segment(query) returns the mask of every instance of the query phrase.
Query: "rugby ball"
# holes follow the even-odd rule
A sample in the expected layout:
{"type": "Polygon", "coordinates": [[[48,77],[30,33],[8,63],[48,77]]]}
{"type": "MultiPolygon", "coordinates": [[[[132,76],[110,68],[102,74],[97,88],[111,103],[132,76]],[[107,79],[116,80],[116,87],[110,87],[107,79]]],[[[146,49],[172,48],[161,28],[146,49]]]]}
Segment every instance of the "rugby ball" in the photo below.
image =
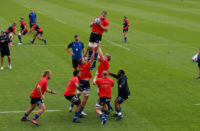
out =
{"type": "Polygon", "coordinates": [[[96,18],[94,21],[95,26],[96,25],[100,23],[100,18],[96,18]]]}

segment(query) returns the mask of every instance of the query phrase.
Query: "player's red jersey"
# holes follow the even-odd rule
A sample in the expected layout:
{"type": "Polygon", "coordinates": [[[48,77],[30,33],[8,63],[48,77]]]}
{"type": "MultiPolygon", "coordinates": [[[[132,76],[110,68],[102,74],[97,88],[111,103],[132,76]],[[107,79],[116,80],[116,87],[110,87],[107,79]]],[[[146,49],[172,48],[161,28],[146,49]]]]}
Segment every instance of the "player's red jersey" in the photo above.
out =
{"type": "Polygon", "coordinates": [[[44,31],[40,28],[40,26],[35,24],[35,26],[34,24],[32,28],[38,32],[39,33],[44,31]]]}
{"type": "MultiPolygon", "coordinates": [[[[100,26],[101,25],[93,25],[92,28],[92,32],[95,32],[101,35],[102,35],[104,31],[100,26]]],[[[100,18],[100,22],[101,22],[102,25],[107,27],[108,25],[109,27],[109,22],[107,18],[103,19],[102,20],[101,17],[96,17],[93,21],[97,18],[100,18]]]]}
{"type": "Polygon", "coordinates": [[[13,26],[11,26],[5,31],[6,33],[10,33],[14,31],[15,31],[15,26],[11,25],[13,26]]]}
{"type": "Polygon", "coordinates": [[[99,61],[100,63],[98,69],[98,78],[101,78],[102,77],[102,73],[105,69],[107,72],[109,68],[109,64],[108,60],[105,59],[104,62],[100,57],[99,61]]]}
{"type": "Polygon", "coordinates": [[[111,98],[111,89],[113,85],[114,87],[114,82],[111,78],[105,77],[107,78],[103,77],[102,78],[98,78],[96,81],[97,86],[98,84],[99,92],[99,97],[101,98],[102,97],[106,97],[111,98]]]}
{"type": "Polygon", "coordinates": [[[80,79],[84,80],[85,79],[92,78],[92,77],[89,67],[90,69],[91,62],[90,61],[82,65],[78,65],[79,70],[80,74],[80,79]]]}
{"type": "Polygon", "coordinates": [[[68,84],[65,90],[64,94],[65,96],[69,96],[74,95],[77,87],[76,88],[75,84],[79,84],[79,82],[78,77],[74,76],[76,77],[73,77],[70,79],[68,84]]]}
{"type": "Polygon", "coordinates": [[[25,22],[21,22],[21,26],[20,26],[22,30],[27,31],[28,31],[27,26],[26,28],[26,23],[25,22]]]}
{"type": "Polygon", "coordinates": [[[33,97],[40,97],[40,96],[37,90],[37,86],[40,85],[42,93],[43,94],[44,94],[47,88],[48,82],[47,78],[46,77],[42,77],[38,83],[37,84],[35,88],[31,93],[30,96],[33,97]]]}
{"type": "Polygon", "coordinates": [[[128,29],[129,21],[128,20],[124,20],[123,25],[123,30],[128,29]]]}

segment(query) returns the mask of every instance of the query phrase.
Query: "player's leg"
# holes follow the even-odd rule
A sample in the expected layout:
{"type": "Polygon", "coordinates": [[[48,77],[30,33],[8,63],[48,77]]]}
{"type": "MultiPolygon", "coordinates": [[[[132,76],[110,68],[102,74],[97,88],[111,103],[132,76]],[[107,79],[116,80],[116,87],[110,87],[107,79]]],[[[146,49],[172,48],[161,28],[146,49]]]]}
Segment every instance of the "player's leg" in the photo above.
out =
{"type": "Polygon", "coordinates": [[[5,69],[4,68],[3,62],[4,58],[3,51],[1,51],[1,70],[5,69]]]}
{"type": "Polygon", "coordinates": [[[46,40],[42,38],[42,36],[43,32],[39,32],[41,33],[37,33],[39,34],[37,35],[38,39],[44,42],[44,44],[46,44],[46,40]]]}
{"type": "MultiPolygon", "coordinates": [[[[76,95],[78,99],[82,93],[82,92],[77,89],[77,94],[76,95]]],[[[72,112],[74,105],[73,103],[72,103],[69,108],[69,112],[72,112]]]]}
{"type": "Polygon", "coordinates": [[[80,110],[81,110],[81,103],[80,99],[76,96],[75,95],[76,100],[72,102],[74,103],[73,104],[77,105],[77,108],[76,108],[73,120],[73,122],[77,123],[81,123],[76,119],[78,119],[80,110]]]}
{"type": "Polygon", "coordinates": [[[13,44],[12,45],[13,37],[12,33],[9,33],[9,45],[12,46],[13,44]]]}
{"type": "MultiPolygon", "coordinates": [[[[32,120],[32,123],[36,125],[40,125],[37,123],[37,120],[42,114],[45,110],[46,109],[45,104],[41,101],[43,100],[39,100],[37,103],[37,104],[39,108],[39,109],[32,120]]],[[[40,99],[40,98],[39,97],[39,99],[40,99]]]]}
{"type": "Polygon", "coordinates": [[[85,95],[84,96],[83,100],[81,104],[80,115],[80,117],[84,114],[83,111],[88,99],[88,95],[83,94],[85,95]]]}
{"type": "Polygon", "coordinates": [[[8,55],[8,68],[11,69],[12,69],[11,62],[11,57],[12,56],[8,55]]]}
{"type": "Polygon", "coordinates": [[[119,117],[117,116],[122,117],[122,115],[120,105],[120,101],[122,101],[122,97],[118,96],[115,100],[115,109],[116,113],[112,116],[117,117],[119,117]]]}
{"type": "Polygon", "coordinates": [[[34,35],[34,37],[32,41],[31,42],[33,45],[34,43],[34,42],[37,36],[37,31],[34,35]]]}
{"type": "Polygon", "coordinates": [[[31,112],[35,109],[36,105],[35,104],[31,104],[29,108],[28,108],[26,112],[22,118],[21,121],[29,121],[29,119],[27,118],[31,112]]]}
{"type": "Polygon", "coordinates": [[[127,42],[127,31],[125,30],[123,31],[124,37],[124,42],[127,42]]]}
{"type": "Polygon", "coordinates": [[[104,106],[103,102],[101,102],[101,97],[97,102],[95,107],[95,111],[100,118],[102,119],[102,123],[100,124],[104,125],[106,123],[107,119],[107,117],[101,112],[101,108],[105,107],[104,106]]]}
{"type": "Polygon", "coordinates": [[[108,109],[108,113],[111,111],[113,111],[113,107],[111,106],[110,102],[107,103],[108,109]]]}
{"type": "Polygon", "coordinates": [[[18,36],[18,38],[20,42],[19,44],[22,44],[22,40],[21,37],[22,33],[19,33],[18,36]]]}
{"type": "Polygon", "coordinates": [[[197,79],[200,79],[200,60],[196,61],[198,62],[198,75],[197,79]]]}

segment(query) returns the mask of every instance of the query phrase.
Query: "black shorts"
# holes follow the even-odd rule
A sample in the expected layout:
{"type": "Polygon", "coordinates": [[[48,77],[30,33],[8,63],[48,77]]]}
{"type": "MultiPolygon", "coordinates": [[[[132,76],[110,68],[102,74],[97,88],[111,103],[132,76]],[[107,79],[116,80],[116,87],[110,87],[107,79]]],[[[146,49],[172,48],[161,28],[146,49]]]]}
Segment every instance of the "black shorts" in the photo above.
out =
{"type": "Polygon", "coordinates": [[[89,89],[90,89],[90,85],[89,81],[81,80],[80,78],[79,82],[80,88],[84,90],[89,89]]]}
{"type": "Polygon", "coordinates": [[[96,33],[91,32],[90,39],[89,37],[89,42],[99,43],[101,41],[102,37],[103,36],[96,33]]]}
{"type": "Polygon", "coordinates": [[[76,105],[80,105],[81,104],[81,100],[76,96],[74,95],[70,95],[72,96],[66,96],[64,97],[72,103],[76,105]]]}
{"type": "Polygon", "coordinates": [[[77,68],[78,66],[78,59],[72,59],[72,62],[73,68],[77,68]]]}
{"type": "MultiPolygon", "coordinates": [[[[30,24],[30,28],[32,28],[32,24],[31,23],[33,22],[28,23],[30,24]]],[[[37,23],[35,22],[34,22],[35,24],[37,23]]]]}
{"type": "Polygon", "coordinates": [[[39,97],[30,97],[30,101],[31,99],[30,104],[37,104],[38,105],[43,104],[43,102],[41,98],[39,97]]]}
{"type": "Polygon", "coordinates": [[[10,56],[10,49],[8,48],[4,48],[6,49],[2,49],[1,52],[1,57],[8,56],[10,56]]]}
{"type": "Polygon", "coordinates": [[[111,102],[111,98],[105,97],[101,97],[97,102],[96,104],[96,108],[103,108],[104,105],[110,102],[111,102]]]}
{"type": "Polygon", "coordinates": [[[117,99],[121,105],[121,103],[122,103],[130,97],[130,95],[126,95],[128,96],[118,96],[117,99]]]}
{"type": "Polygon", "coordinates": [[[42,36],[43,32],[37,32],[37,35],[42,36]]]}
{"type": "Polygon", "coordinates": [[[200,66],[200,60],[197,60],[198,66],[199,68],[200,66]]]}
{"type": "Polygon", "coordinates": [[[128,32],[128,29],[124,29],[123,32],[128,32]]]}
{"type": "Polygon", "coordinates": [[[27,33],[27,31],[22,32],[24,33],[21,32],[22,35],[26,35],[27,33]]]}

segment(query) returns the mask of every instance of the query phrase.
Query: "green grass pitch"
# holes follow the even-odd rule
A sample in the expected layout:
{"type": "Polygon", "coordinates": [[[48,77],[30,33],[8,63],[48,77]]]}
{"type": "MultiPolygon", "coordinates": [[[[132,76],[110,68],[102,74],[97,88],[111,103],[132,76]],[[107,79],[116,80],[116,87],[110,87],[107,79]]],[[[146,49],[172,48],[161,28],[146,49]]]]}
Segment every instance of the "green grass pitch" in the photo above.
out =
{"type": "MultiPolygon", "coordinates": [[[[20,119],[24,113],[0,113],[0,131],[25,131],[38,130],[47,131],[56,130],[60,131],[65,130],[82,131],[91,130],[120,131],[124,130],[131,131],[200,131],[200,99],[200,81],[196,80],[197,74],[197,64],[191,61],[191,57],[197,52],[200,45],[200,0],[94,0],[1,0],[0,9],[0,30],[5,29],[14,21],[18,22],[17,28],[19,28],[19,18],[24,17],[28,25],[28,15],[31,9],[35,9],[38,16],[38,23],[44,31],[43,37],[47,39],[47,45],[44,47],[42,41],[36,40],[34,46],[28,42],[32,40],[33,34],[22,37],[24,45],[20,46],[15,46],[11,47],[12,64],[13,68],[11,71],[7,67],[7,58],[5,58],[5,70],[0,71],[0,112],[9,111],[23,111],[27,109],[29,105],[29,95],[42,75],[43,70],[48,69],[52,70],[53,74],[52,78],[49,82],[49,88],[57,91],[57,95],[45,94],[45,101],[47,110],[62,110],[59,112],[45,112],[38,120],[40,127],[36,127],[30,123],[22,123],[20,119]],[[63,94],[68,81],[72,74],[71,56],[64,49],[73,39],[74,34],[79,34],[81,40],[87,48],[89,36],[91,31],[89,25],[92,19],[100,14],[104,9],[108,12],[108,18],[110,22],[110,27],[108,33],[104,33],[102,43],[102,49],[104,53],[110,53],[113,58],[110,64],[110,72],[117,72],[118,69],[124,69],[128,77],[129,87],[131,91],[131,97],[126,102],[122,104],[122,111],[124,119],[118,122],[110,116],[108,121],[105,126],[100,126],[100,120],[95,113],[94,108],[97,98],[96,86],[91,86],[91,93],[85,111],[88,115],[86,119],[81,119],[82,124],[73,124],[72,120],[74,113],[69,113],[68,108],[70,104],[64,97],[63,94]],[[126,16],[130,22],[130,28],[128,34],[128,43],[123,43],[122,24],[123,16],[126,16]]],[[[117,82],[112,90],[112,104],[114,107],[114,100],[117,95],[117,82]]],[[[14,44],[19,43],[16,35],[14,38],[14,44]]],[[[34,113],[32,113],[29,118],[33,117],[34,113]]]]}

